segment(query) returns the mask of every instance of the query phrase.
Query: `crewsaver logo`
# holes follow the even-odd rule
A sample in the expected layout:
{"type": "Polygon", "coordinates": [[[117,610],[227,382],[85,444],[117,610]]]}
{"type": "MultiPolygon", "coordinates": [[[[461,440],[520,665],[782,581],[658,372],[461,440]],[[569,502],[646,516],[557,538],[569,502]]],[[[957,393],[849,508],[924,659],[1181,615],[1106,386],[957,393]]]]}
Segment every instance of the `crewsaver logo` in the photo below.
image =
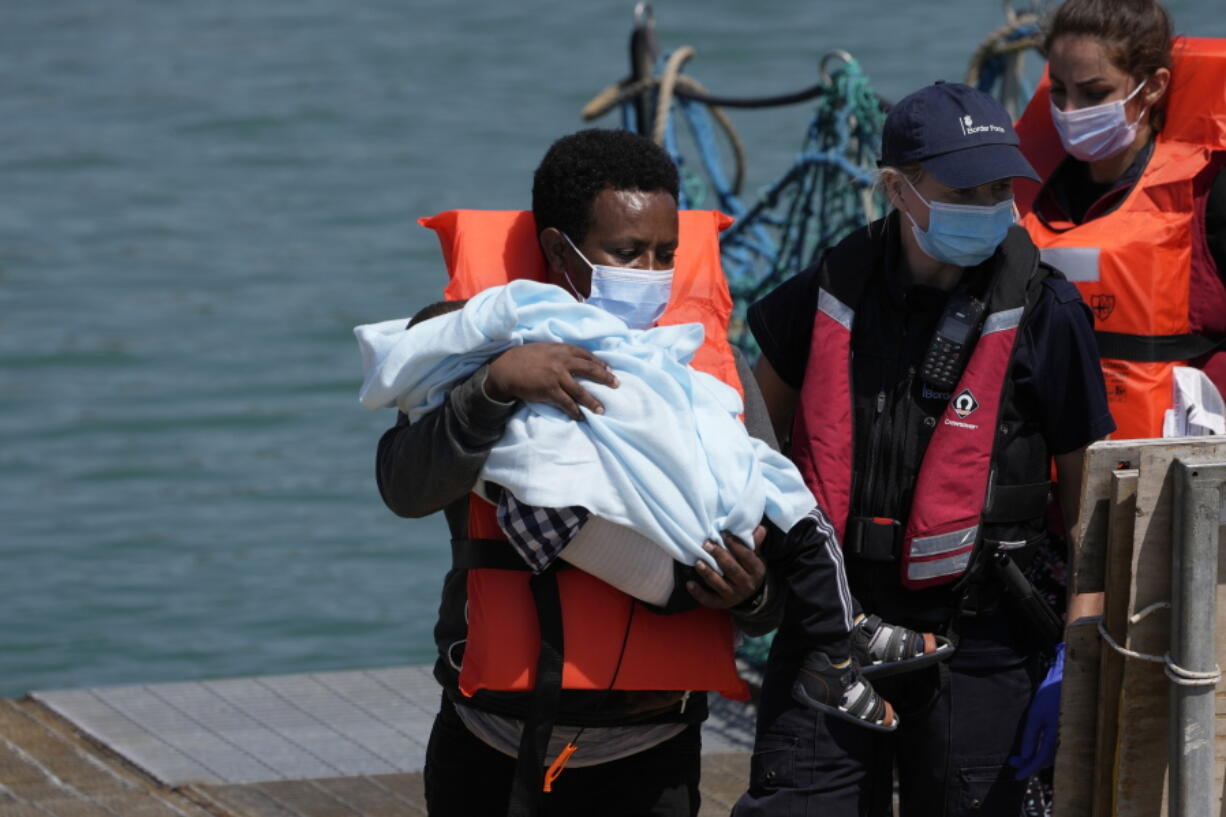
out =
{"type": "Polygon", "coordinates": [[[960,418],[965,419],[973,413],[979,408],[979,404],[970,389],[966,388],[961,391],[952,401],[952,407],[954,411],[960,418]]]}

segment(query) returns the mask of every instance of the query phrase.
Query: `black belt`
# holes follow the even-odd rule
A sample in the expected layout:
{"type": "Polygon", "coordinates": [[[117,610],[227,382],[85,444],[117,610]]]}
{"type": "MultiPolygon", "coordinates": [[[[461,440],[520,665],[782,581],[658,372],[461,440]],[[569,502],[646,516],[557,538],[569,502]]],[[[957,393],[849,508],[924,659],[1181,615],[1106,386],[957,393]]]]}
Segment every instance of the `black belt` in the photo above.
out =
{"type": "Polygon", "coordinates": [[[1170,362],[1191,360],[1226,347],[1226,338],[1215,340],[1198,334],[1158,335],[1153,336],[1099,331],[1095,331],[1100,357],[1139,362],[1170,362]]]}
{"type": "MultiPolygon", "coordinates": [[[[866,561],[888,563],[897,562],[900,556],[904,530],[901,520],[883,517],[852,516],[848,518],[844,536],[844,549],[847,554],[866,561]]],[[[994,486],[988,505],[980,516],[983,524],[1013,524],[1044,518],[1050,491],[1050,483],[1045,481],[1037,483],[994,486]]]]}
{"type": "Polygon", "coordinates": [[[844,538],[844,548],[849,555],[868,561],[889,563],[898,561],[903,537],[902,523],[896,519],[881,517],[850,517],[847,521],[844,538]]]}

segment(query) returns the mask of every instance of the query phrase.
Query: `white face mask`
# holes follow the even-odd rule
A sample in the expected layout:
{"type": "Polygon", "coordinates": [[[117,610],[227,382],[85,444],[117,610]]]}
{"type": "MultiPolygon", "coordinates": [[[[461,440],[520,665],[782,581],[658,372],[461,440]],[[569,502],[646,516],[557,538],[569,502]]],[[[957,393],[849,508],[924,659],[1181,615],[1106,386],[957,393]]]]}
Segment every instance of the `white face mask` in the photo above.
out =
{"type": "Polygon", "coordinates": [[[1125,103],[1133,98],[1146,85],[1142,82],[1124,99],[1067,112],[1061,111],[1051,102],[1051,116],[1065,150],[1079,160],[1090,162],[1106,159],[1119,154],[1135,141],[1138,124],[1149,108],[1144,108],[1132,122],[1127,121],[1125,103]]]}
{"type": "MultiPolygon", "coordinates": [[[[585,302],[601,309],[621,319],[632,329],[647,329],[654,325],[664,312],[670,297],[674,269],[660,270],[649,270],[592,264],[567,235],[562,235],[579,256],[592,269],[590,293],[585,302]]],[[[577,298],[585,301],[563,268],[563,273],[577,298]]]]}

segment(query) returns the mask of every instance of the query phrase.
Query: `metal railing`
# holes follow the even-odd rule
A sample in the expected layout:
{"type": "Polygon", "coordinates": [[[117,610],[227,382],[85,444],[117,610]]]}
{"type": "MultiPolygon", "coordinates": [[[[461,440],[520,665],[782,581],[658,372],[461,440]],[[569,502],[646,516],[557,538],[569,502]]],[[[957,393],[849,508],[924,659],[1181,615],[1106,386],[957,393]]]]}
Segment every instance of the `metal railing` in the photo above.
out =
{"type": "Polygon", "coordinates": [[[1169,814],[1173,817],[1199,817],[1213,813],[1215,745],[1215,686],[1221,675],[1215,656],[1219,543],[1219,534],[1223,519],[1223,487],[1226,483],[1226,462],[1198,459],[1178,460],[1174,464],[1175,481],[1171,589],[1172,610],[1170,650],[1166,658],[1166,673],[1170,681],[1170,745],[1169,814]]]}

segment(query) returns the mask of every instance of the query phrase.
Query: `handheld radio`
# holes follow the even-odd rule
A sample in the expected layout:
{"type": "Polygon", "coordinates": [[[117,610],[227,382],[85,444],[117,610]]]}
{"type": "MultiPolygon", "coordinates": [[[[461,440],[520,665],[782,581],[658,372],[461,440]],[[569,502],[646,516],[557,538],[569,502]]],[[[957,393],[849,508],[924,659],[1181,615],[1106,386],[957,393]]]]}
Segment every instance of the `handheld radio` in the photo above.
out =
{"type": "Polygon", "coordinates": [[[921,366],[920,375],[926,383],[942,391],[950,391],[956,386],[977,337],[977,332],[987,304],[964,292],[956,292],[951,295],[943,313],[921,366]]]}

